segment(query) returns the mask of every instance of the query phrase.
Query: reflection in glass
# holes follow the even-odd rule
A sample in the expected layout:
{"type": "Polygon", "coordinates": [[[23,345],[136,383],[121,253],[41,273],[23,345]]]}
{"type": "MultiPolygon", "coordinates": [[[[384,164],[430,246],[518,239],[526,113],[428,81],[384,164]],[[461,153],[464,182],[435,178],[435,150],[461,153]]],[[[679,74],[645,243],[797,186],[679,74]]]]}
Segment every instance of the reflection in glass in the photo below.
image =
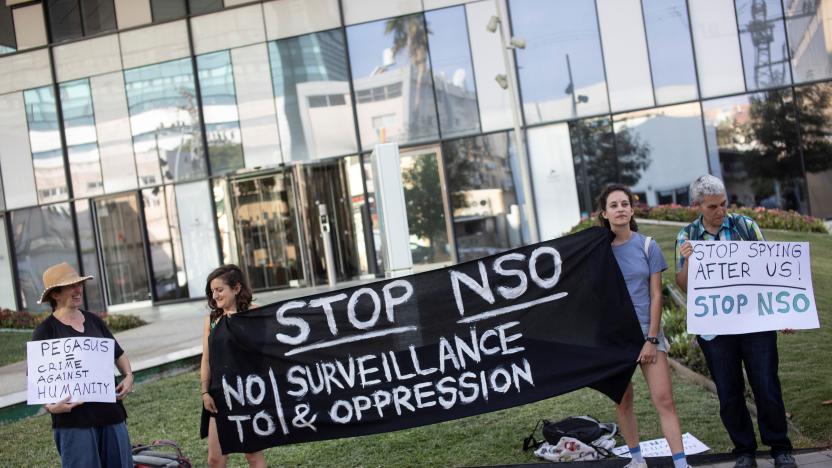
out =
{"type": "Polygon", "coordinates": [[[17,48],[13,20],[12,11],[10,6],[6,6],[5,2],[0,2],[0,55],[15,52],[17,48]]]}
{"type": "Polygon", "coordinates": [[[429,147],[422,149],[411,150],[401,155],[402,180],[410,235],[410,245],[413,264],[431,266],[440,263],[451,261],[449,231],[447,216],[447,205],[440,166],[439,147],[429,147]]]}
{"type": "Polygon", "coordinates": [[[185,0],[151,0],[151,5],[152,17],[154,22],[161,22],[184,17],[186,15],[185,0]]]}
{"type": "Polygon", "coordinates": [[[147,300],[151,299],[146,267],[146,259],[141,226],[138,200],[136,193],[131,193],[97,200],[94,203],[102,261],[105,273],[105,289],[107,294],[108,304],[112,305],[147,300]]]}
{"type": "Polygon", "coordinates": [[[89,199],[75,201],[75,208],[82,265],[82,275],[94,277],[85,283],[84,293],[86,300],[86,311],[97,312],[107,311],[102,292],[101,274],[99,270],[99,259],[96,244],[93,219],[89,199]]]}
{"type": "Polygon", "coordinates": [[[17,309],[15,294],[17,290],[12,273],[13,269],[7,237],[6,222],[6,218],[0,215],[0,246],[0,307],[15,310],[17,309]]]}
{"type": "Polygon", "coordinates": [[[220,238],[220,244],[222,255],[221,264],[240,264],[237,254],[237,246],[232,217],[230,202],[229,184],[226,178],[216,178],[212,180],[212,189],[213,199],[216,215],[216,223],[220,238]]]}
{"type": "Polygon", "coordinates": [[[786,15],[786,22],[794,82],[798,83],[824,79],[832,77],[832,54],[828,45],[832,40],[832,0],[784,0],[786,15]]]}
{"type": "Polygon", "coordinates": [[[614,127],[617,151],[621,154],[630,149],[627,156],[618,158],[622,177],[635,193],[640,194],[639,201],[650,206],[673,203],[688,206],[688,187],[693,178],[708,172],[707,154],[704,142],[700,108],[697,102],[636,112],[614,116],[614,127]]]}
{"type": "Polygon", "coordinates": [[[782,10],[780,0],[736,0],[737,19],[740,29],[740,42],[742,51],[746,82],[746,86],[749,91],[768,88],[783,85],[790,82],[788,66],[788,58],[782,10]]]}
{"type": "Polygon", "coordinates": [[[236,170],[244,166],[239,119],[230,53],[225,51],[202,55],[197,57],[198,75],[201,93],[203,114],[208,144],[208,154],[212,174],[219,174],[236,170]]]}
{"type": "Polygon", "coordinates": [[[77,0],[52,0],[47,3],[47,11],[52,42],[60,42],[69,39],[82,37],[83,33],[81,22],[80,8],[77,0]]]}
{"type": "Polygon", "coordinates": [[[68,193],[59,128],[55,98],[52,85],[25,91],[24,96],[31,149],[39,203],[43,204],[67,199],[68,193]]]}
{"type": "Polygon", "coordinates": [[[231,184],[231,206],[233,206],[233,224],[236,229],[237,243],[239,250],[240,267],[244,269],[253,289],[268,289],[296,285],[302,278],[302,264],[297,219],[291,174],[280,173],[254,179],[234,180],[231,184]]]}
{"type": "Polygon", "coordinates": [[[479,119],[473,69],[468,39],[465,11],[463,6],[437,10],[424,13],[429,33],[428,41],[441,130],[443,137],[459,136],[479,132],[479,119]]]}
{"type": "Polygon", "coordinates": [[[345,47],[341,30],[333,30],[271,42],[269,42],[269,53],[275,100],[279,122],[284,126],[288,126],[288,131],[282,131],[280,136],[283,153],[295,161],[314,159],[356,152],[357,146],[355,141],[354,122],[350,97],[345,47]]]}
{"type": "Polygon", "coordinates": [[[364,148],[370,148],[377,143],[388,142],[408,143],[438,138],[436,109],[432,87],[431,67],[427,50],[427,34],[421,13],[353,26],[347,28],[352,76],[355,90],[359,130],[364,148]]]}
{"type": "Polygon", "coordinates": [[[171,185],[142,190],[144,214],[147,231],[153,275],[153,285],[156,295],[156,300],[168,300],[188,297],[188,285],[182,248],[181,235],[178,219],[175,196],[175,191],[171,185]]]}
{"type": "Polygon", "coordinates": [[[832,218],[832,122],[832,83],[827,82],[796,88],[796,100],[799,116],[802,151],[810,209],[810,215],[827,219],[832,218]]]}
{"type": "Polygon", "coordinates": [[[48,267],[63,262],[67,262],[78,270],[75,241],[69,203],[60,203],[51,205],[18,210],[11,213],[12,232],[18,276],[18,287],[22,308],[29,311],[51,311],[49,304],[37,304],[43,289],[42,274],[48,267]]]}
{"type": "Polygon", "coordinates": [[[79,198],[103,194],[103,186],[92,99],[89,80],[83,79],[61,84],[59,88],[61,95],[61,104],[73,192],[74,197],[79,198]]]}
{"type": "Polygon", "coordinates": [[[524,50],[517,50],[517,63],[526,121],[530,124],[609,112],[603,62],[594,0],[510,0],[513,34],[526,40],[528,44],[524,50]]]}
{"type": "Polygon", "coordinates": [[[580,202],[582,218],[595,210],[594,200],[606,184],[618,182],[634,185],[639,180],[641,172],[649,162],[649,149],[631,135],[626,136],[626,146],[621,148],[620,158],[616,158],[616,141],[610,120],[606,117],[569,122],[569,128],[576,179],[580,202]]]}
{"type": "Polygon", "coordinates": [[[137,170],[141,186],[155,185],[171,180],[178,181],[206,176],[206,169],[202,149],[199,119],[190,59],[189,58],[124,71],[127,97],[137,170]]]}
{"type": "Polygon", "coordinates": [[[722,177],[725,183],[730,204],[794,210],[805,214],[806,207],[793,101],[791,89],[783,89],[702,102],[709,155],[712,161],[718,161],[718,165],[711,164],[711,172],[722,177]]]}
{"type": "Polygon", "coordinates": [[[659,105],[695,99],[698,94],[686,1],[682,0],[642,0],[643,10],[655,96],[659,105]]]}
{"type": "Polygon", "coordinates": [[[84,34],[87,36],[102,32],[116,29],[116,20],[113,0],[81,0],[83,18],[84,34]]]}
{"type": "Polygon", "coordinates": [[[513,158],[512,140],[508,132],[451,141],[443,144],[448,189],[450,193],[458,257],[458,261],[466,261],[493,254],[522,245],[520,210],[515,191],[515,183],[510,159],[513,158]]]}

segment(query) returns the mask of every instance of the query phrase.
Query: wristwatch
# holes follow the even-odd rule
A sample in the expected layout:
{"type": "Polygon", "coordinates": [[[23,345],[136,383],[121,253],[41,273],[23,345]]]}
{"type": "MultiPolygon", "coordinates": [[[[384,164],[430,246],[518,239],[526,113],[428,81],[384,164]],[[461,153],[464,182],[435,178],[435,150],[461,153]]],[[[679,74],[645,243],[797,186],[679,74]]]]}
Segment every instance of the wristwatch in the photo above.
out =
{"type": "Polygon", "coordinates": [[[657,337],[651,336],[647,336],[645,339],[646,341],[651,343],[655,345],[657,345],[659,344],[659,340],[657,337]]]}

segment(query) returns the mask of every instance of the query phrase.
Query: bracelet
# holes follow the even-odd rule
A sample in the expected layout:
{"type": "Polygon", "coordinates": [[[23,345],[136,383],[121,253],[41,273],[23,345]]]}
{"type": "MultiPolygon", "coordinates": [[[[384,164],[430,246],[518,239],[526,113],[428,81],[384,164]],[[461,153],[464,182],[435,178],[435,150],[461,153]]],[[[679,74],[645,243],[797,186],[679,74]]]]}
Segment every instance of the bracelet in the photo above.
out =
{"type": "Polygon", "coordinates": [[[203,395],[207,394],[210,392],[208,391],[204,391],[200,394],[203,395]]]}

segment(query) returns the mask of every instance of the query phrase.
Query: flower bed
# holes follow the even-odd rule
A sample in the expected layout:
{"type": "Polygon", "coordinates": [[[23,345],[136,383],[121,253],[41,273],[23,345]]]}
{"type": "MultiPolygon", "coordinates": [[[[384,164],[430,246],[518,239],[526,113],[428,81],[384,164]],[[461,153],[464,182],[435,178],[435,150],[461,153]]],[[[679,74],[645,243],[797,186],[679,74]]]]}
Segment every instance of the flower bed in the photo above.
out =
{"type": "MultiPolygon", "coordinates": [[[[48,312],[33,313],[26,311],[16,311],[9,309],[0,309],[0,328],[17,329],[33,329],[51,314],[48,312]]],[[[147,323],[138,317],[133,315],[120,314],[116,315],[104,312],[100,312],[96,314],[104,320],[108,327],[113,332],[123,331],[141,326],[147,323]]]]}

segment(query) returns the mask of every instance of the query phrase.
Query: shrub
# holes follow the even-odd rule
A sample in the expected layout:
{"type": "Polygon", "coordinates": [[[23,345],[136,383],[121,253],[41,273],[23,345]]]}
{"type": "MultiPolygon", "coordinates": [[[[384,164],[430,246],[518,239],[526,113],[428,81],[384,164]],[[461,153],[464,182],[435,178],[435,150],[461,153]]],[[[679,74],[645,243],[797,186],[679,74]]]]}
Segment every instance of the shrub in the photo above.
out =
{"type": "Polygon", "coordinates": [[[134,328],[147,324],[148,323],[135,315],[121,314],[107,314],[106,311],[98,314],[105,322],[110,331],[113,332],[128,330],[134,328]]]}
{"type": "MultiPolygon", "coordinates": [[[[49,316],[49,312],[34,313],[26,311],[16,311],[8,309],[0,309],[0,328],[19,329],[33,329],[49,316]]],[[[133,315],[111,315],[104,312],[95,314],[100,316],[105,322],[110,330],[114,332],[126,330],[144,325],[147,323],[138,317],[133,315]]]]}
{"type": "MultiPolygon", "coordinates": [[[[773,229],[803,232],[809,232],[828,233],[823,220],[814,217],[803,215],[794,211],[788,211],[758,207],[750,208],[732,206],[728,211],[752,217],[762,229],[773,229]]],[[[639,218],[666,221],[672,221],[689,223],[699,215],[694,208],[677,205],[659,205],[652,207],[640,205],[635,208],[635,216],[639,218]]],[[[597,225],[596,213],[592,213],[590,217],[582,219],[579,224],[572,228],[571,233],[579,231],[591,226],[597,225]]]]}
{"type": "Polygon", "coordinates": [[[662,317],[663,329],[669,342],[668,355],[689,368],[705,376],[709,376],[706,362],[703,354],[694,335],[688,334],[686,330],[686,313],[684,308],[680,308],[673,300],[669,293],[666,284],[663,290],[663,310],[662,317]]]}

